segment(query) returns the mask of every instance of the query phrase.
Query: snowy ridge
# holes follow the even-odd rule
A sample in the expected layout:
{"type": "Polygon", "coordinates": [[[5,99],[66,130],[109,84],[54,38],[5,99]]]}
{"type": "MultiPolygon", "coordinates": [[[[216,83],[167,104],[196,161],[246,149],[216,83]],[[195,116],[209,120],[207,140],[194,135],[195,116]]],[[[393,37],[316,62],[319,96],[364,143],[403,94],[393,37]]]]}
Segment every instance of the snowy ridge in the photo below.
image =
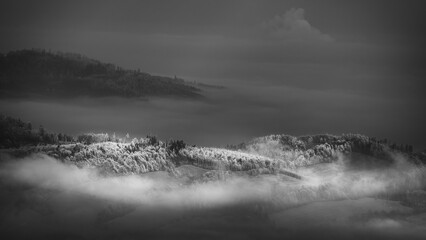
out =
{"type": "Polygon", "coordinates": [[[74,164],[80,167],[94,167],[106,174],[118,174],[123,175],[142,174],[150,172],[165,171],[178,176],[180,171],[176,171],[176,167],[183,165],[191,165],[208,170],[231,171],[243,171],[252,174],[265,174],[282,173],[292,176],[297,176],[290,171],[301,167],[313,165],[320,163],[336,161],[339,157],[354,154],[371,157],[372,161],[381,160],[391,162],[390,153],[397,152],[416,162],[424,161],[419,155],[413,154],[395,149],[381,141],[358,134],[348,134],[343,136],[325,135],[320,135],[296,137],[285,135],[273,135],[256,138],[237,149],[230,149],[207,147],[184,147],[175,151],[170,149],[167,144],[160,141],[151,144],[146,138],[128,143],[120,142],[104,142],[88,144],[76,143],[67,144],[28,146],[14,150],[14,154],[27,155],[33,153],[44,153],[61,161],[74,164]]]}

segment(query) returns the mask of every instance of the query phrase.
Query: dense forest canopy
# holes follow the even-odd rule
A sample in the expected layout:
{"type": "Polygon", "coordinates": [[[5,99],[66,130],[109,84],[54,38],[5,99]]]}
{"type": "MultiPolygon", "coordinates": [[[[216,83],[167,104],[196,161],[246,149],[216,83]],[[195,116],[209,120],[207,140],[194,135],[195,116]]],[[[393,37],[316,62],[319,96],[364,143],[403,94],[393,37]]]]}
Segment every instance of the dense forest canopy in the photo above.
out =
{"type": "Polygon", "coordinates": [[[79,54],[58,52],[54,53],[44,50],[26,50],[12,51],[6,54],[0,54],[0,87],[3,96],[40,96],[47,97],[104,96],[137,97],[160,96],[169,96],[191,98],[201,98],[200,90],[193,86],[186,84],[183,79],[158,76],[154,76],[137,70],[127,70],[113,64],[100,62],[89,58],[79,54]]]}

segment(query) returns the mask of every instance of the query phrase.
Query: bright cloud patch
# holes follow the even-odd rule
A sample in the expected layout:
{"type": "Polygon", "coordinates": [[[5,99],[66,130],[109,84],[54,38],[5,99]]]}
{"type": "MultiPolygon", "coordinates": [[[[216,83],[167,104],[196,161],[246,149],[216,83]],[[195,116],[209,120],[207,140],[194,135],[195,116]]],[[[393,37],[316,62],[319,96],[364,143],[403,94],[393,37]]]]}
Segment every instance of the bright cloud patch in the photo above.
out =
{"type": "Polygon", "coordinates": [[[310,42],[314,41],[329,42],[333,41],[333,38],[326,34],[322,33],[317,29],[310,24],[305,18],[304,13],[304,9],[299,8],[297,9],[293,8],[288,11],[282,15],[277,15],[272,19],[263,23],[260,27],[270,36],[282,39],[289,41],[295,41],[310,42]]]}

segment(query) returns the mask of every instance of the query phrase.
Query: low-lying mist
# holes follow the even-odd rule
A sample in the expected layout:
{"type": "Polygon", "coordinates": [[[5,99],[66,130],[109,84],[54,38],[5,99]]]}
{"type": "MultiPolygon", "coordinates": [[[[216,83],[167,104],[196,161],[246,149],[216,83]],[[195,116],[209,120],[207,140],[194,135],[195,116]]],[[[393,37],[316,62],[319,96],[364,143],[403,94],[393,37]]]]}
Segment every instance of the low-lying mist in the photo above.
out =
{"type": "Polygon", "coordinates": [[[182,139],[190,145],[194,144],[202,146],[225,146],[229,144],[237,144],[259,136],[282,133],[296,136],[305,134],[328,133],[339,135],[343,133],[360,133],[381,138],[388,138],[393,141],[412,144],[416,150],[423,150],[425,144],[421,128],[424,121],[413,116],[417,112],[412,110],[416,105],[406,106],[395,100],[386,100],[376,97],[336,92],[294,88],[282,86],[258,85],[253,86],[242,82],[220,90],[202,90],[206,99],[198,101],[181,99],[151,98],[147,100],[128,98],[97,98],[85,97],[70,99],[0,99],[0,110],[2,114],[32,122],[34,129],[42,124],[47,130],[75,135],[87,132],[108,132],[124,136],[129,132],[131,137],[141,138],[151,133],[164,140],[171,138],[182,139]],[[402,114],[395,109],[402,109],[402,114]]]}
{"type": "Polygon", "coordinates": [[[106,238],[125,233],[131,238],[142,235],[161,238],[171,235],[182,239],[192,234],[202,237],[217,238],[228,236],[239,238],[255,238],[256,233],[271,238],[277,238],[284,232],[301,237],[312,237],[302,230],[322,231],[326,229],[333,230],[326,235],[336,234],[345,238],[354,232],[361,235],[373,232],[385,238],[387,230],[398,231],[401,237],[409,231],[412,238],[425,235],[424,218],[417,216],[418,212],[415,207],[425,201],[426,170],[404,160],[403,156],[396,156],[392,165],[370,167],[354,165],[349,158],[342,157],[334,163],[316,165],[296,170],[303,179],[296,179],[282,175],[266,175],[250,176],[244,173],[218,172],[219,180],[198,179],[190,173],[201,169],[179,167],[183,175],[175,177],[165,172],[157,172],[140,175],[118,176],[105,175],[92,168],[79,168],[71,164],[63,163],[44,155],[38,154],[18,159],[3,155],[0,174],[2,198],[1,203],[2,230],[13,236],[28,237],[18,230],[24,225],[37,236],[54,238],[60,234],[75,234],[76,229],[80,229],[77,235],[67,236],[71,238],[106,238]],[[190,182],[185,174],[193,177],[190,182]]]}
{"type": "Polygon", "coordinates": [[[321,200],[334,200],[342,198],[354,198],[374,196],[385,194],[403,193],[411,190],[422,189],[426,183],[426,172],[424,168],[410,164],[401,157],[395,157],[399,160],[395,164],[381,168],[369,169],[359,169],[347,164],[348,159],[342,158],[337,163],[322,164],[300,169],[296,172],[303,177],[300,181],[287,176],[269,175],[250,176],[225,172],[220,180],[212,181],[197,181],[190,183],[186,183],[164,172],[150,173],[142,175],[116,176],[106,176],[101,174],[94,168],[79,168],[74,165],[65,164],[45,155],[40,154],[12,161],[8,161],[2,166],[1,175],[3,179],[16,181],[34,187],[45,189],[63,191],[79,194],[84,194],[102,199],[118,201],[152,207],[214,207],[229,204],[235,204],[251,202],[273,202],[277,204],[297,204],[321,200]]]}

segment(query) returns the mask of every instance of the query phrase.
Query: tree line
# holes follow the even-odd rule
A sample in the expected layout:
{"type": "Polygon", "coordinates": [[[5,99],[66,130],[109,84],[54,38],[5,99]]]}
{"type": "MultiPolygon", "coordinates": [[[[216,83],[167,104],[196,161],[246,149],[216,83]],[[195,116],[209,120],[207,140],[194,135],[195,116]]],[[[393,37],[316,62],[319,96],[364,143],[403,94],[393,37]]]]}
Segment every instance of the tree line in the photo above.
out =
{"type": "Polygon", "coordinates": [[[130,142],[138,149],[145,146],[159,146],[167,148],[171,152],[177,153],[182,149],[186,147],[186,143],[182,140],[176,140],[170,139],[169,141],[165,142],[160,141],[155,135],[149,135],[145,138],[129,140],[131,135],[127,134],[123,137],[119,137],[114,133],[110,135],[107,133],[84,133],[74,137],[64,133],[56,133],[48,132],[41,124],[38,128],[34,128],[30,122],[25,122],[18,118],[13,118],[8,116],[0,115],[0,148],[18,148],[27,145],[52,144],[80,143],[88,145],[96,143],[109,142],[123,143],[130,142]]]}

